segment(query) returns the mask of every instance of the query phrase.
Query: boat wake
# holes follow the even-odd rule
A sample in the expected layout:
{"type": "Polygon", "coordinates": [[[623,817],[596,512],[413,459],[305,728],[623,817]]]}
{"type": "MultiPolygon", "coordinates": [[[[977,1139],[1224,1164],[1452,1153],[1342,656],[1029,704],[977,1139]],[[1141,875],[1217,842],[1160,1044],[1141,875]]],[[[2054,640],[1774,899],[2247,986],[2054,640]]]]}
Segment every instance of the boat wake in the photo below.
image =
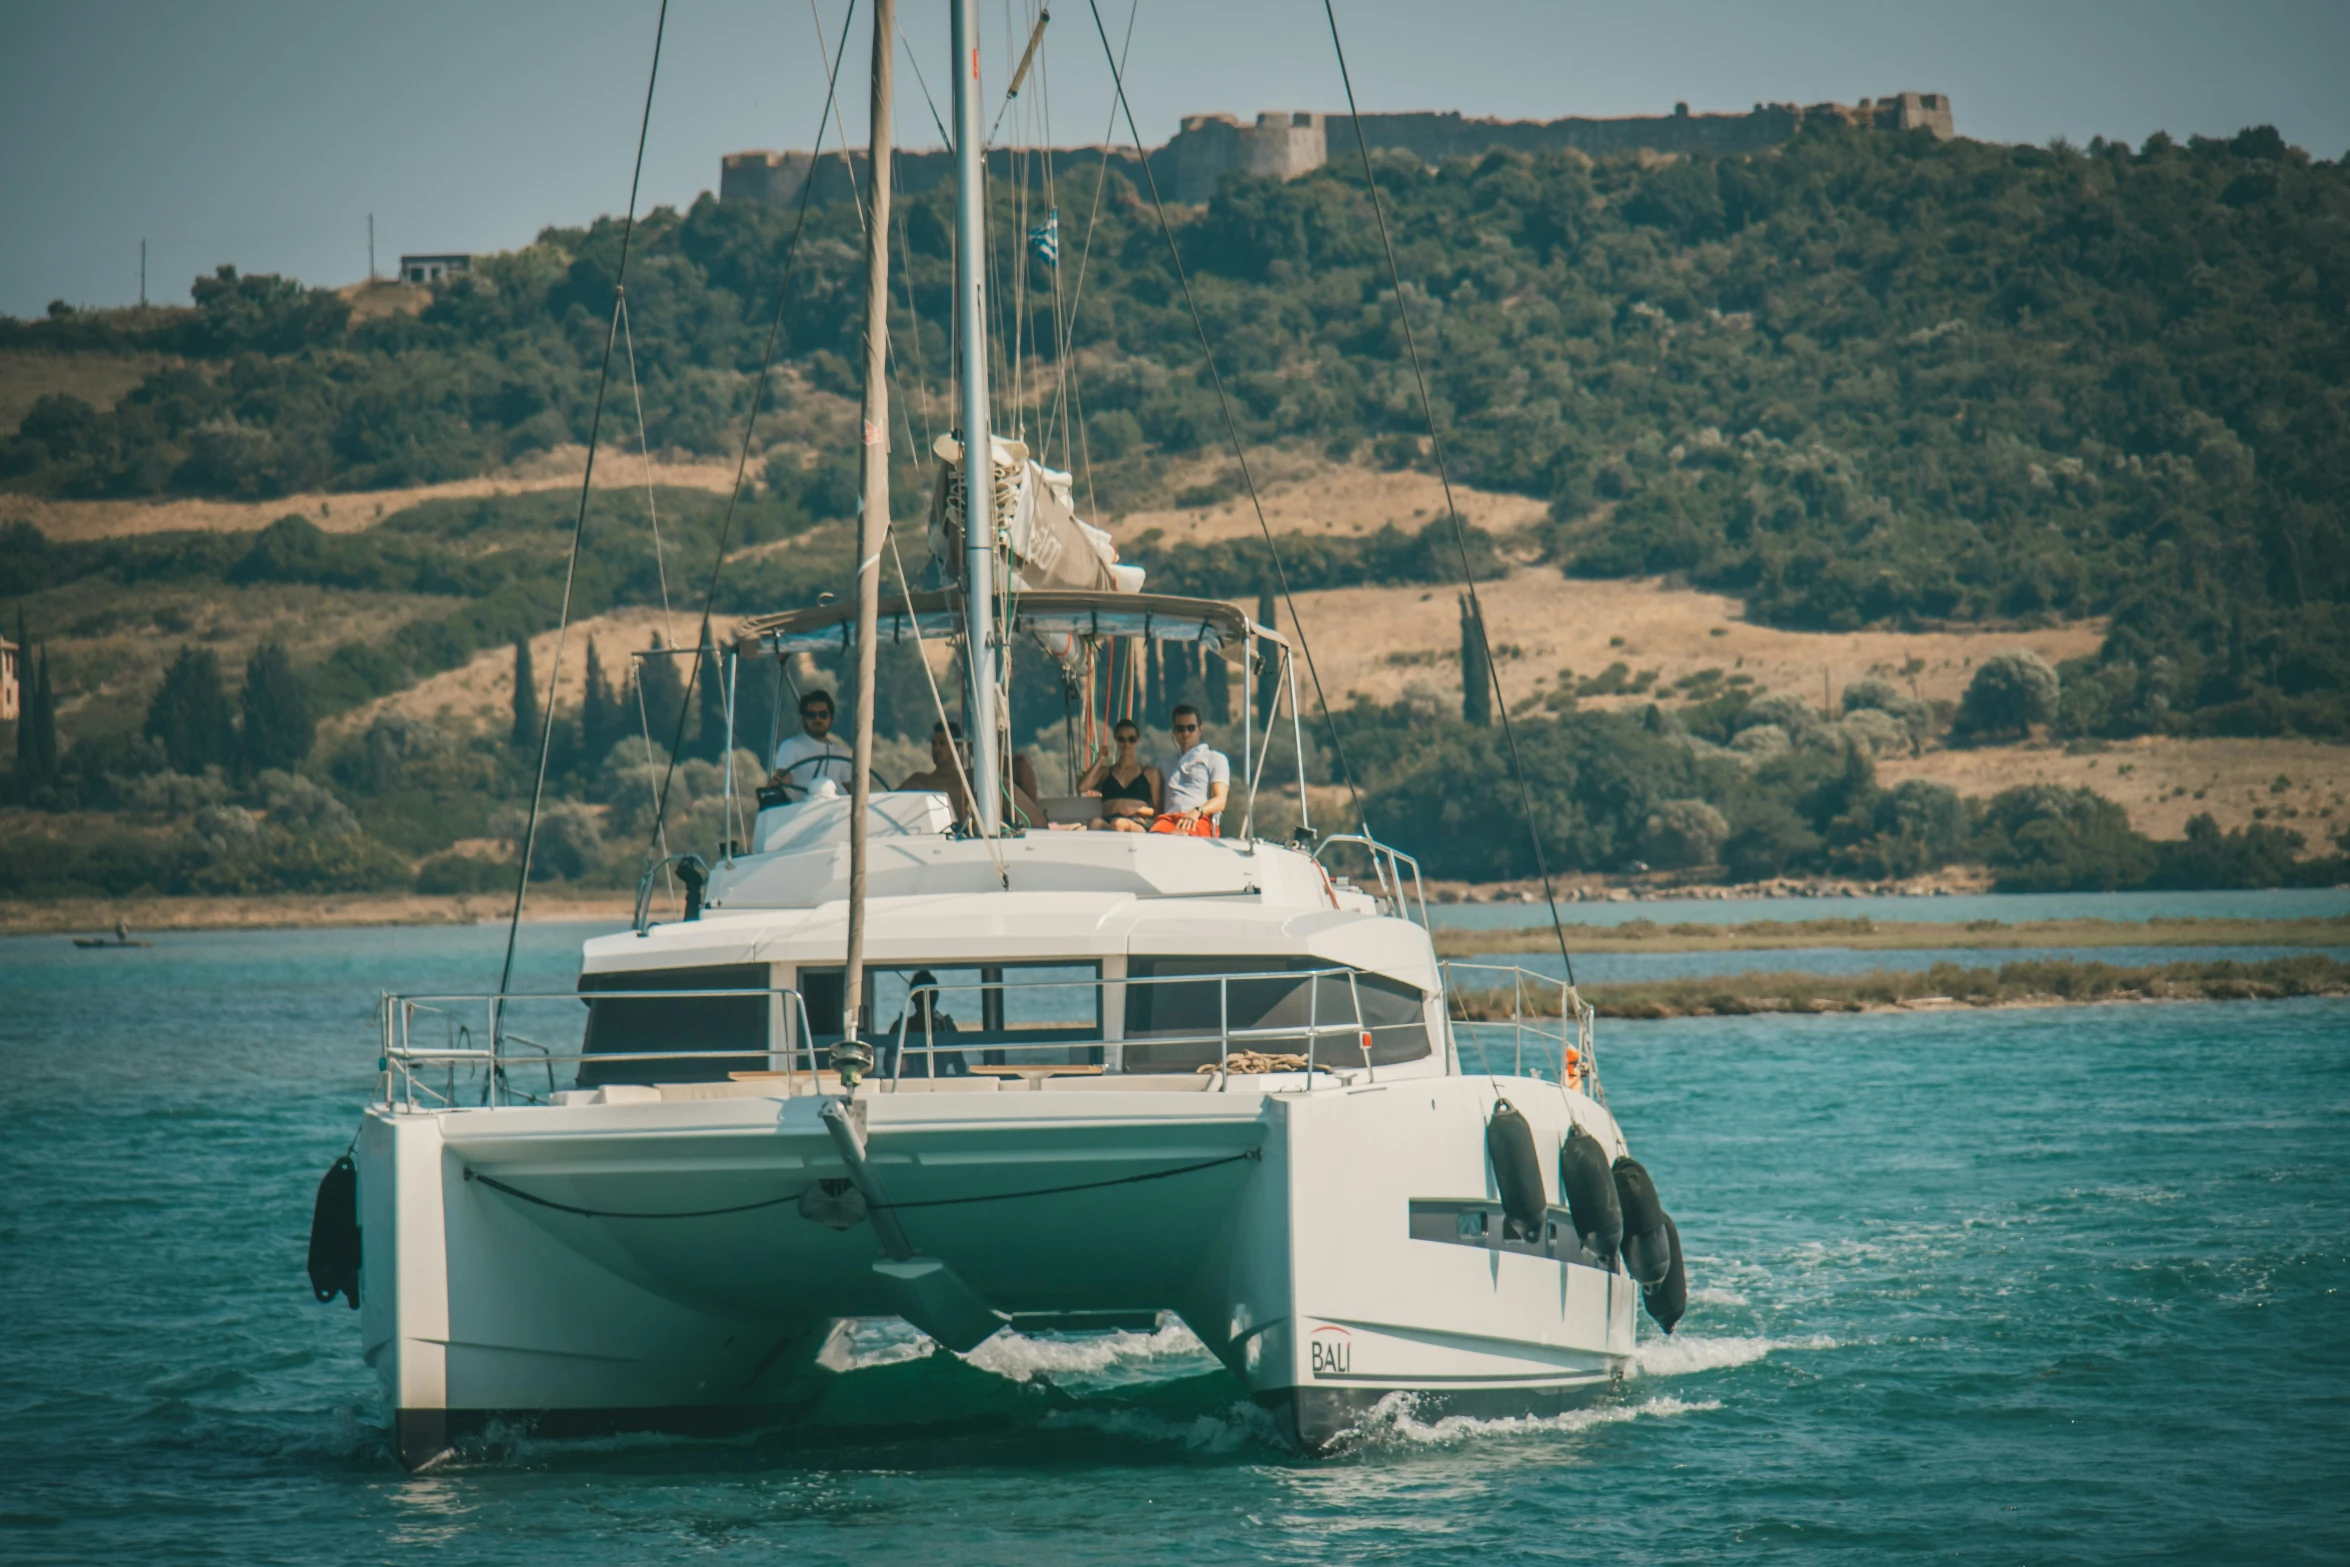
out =
{"type": "Polygon", "coordinates": [[[1441,1415],[1427,1420],[1420,1417],[1416,1398],[1399,1392],[1383,1399],[1368,1412],[1343,1441],[1343,1450],[1351,1452],[1387,1448],[1442,1447],[1475,1440],[1528,1436],[1573,1434],[1645,1419],[1670,1418],[1720,1409],[1718,1400],[1684,1400],[1667,1394],[1637,1402],[1610,1402],[1545,1416],[1490,1416],[1441,1415]]]}
{"type": "Polygon", "coordinates": [[[1685,1334],[1641,1341],[1634,1354],[1634,1375],[1668,1377],[1731,1369],[1756,1362],[1775,1352],[1831,1350],[1840,1347],[1837,1341],[1821,1334],[1799,1339],[1776,1339],[1764,1336],[1740,1337],[1713,1337],[1685,1334]]]}
{"type": "MultiPolygon", "coordinates": [[[[1205,1346],[1173,1314],[1162,1314],[1153,1330],[1031,1336],[1004,1329],[959,1359],[964,1365],[1016,1383],[1102,1378],[1118,1382],[1216,1369],[1217,1364],[1205,1346]]],[[[818,1365],[844,1375],[927,1359],[945,1352],[929,1337],[895,1319],[847,1319],[838,1324],[818,1357],[818,1365]]]]}

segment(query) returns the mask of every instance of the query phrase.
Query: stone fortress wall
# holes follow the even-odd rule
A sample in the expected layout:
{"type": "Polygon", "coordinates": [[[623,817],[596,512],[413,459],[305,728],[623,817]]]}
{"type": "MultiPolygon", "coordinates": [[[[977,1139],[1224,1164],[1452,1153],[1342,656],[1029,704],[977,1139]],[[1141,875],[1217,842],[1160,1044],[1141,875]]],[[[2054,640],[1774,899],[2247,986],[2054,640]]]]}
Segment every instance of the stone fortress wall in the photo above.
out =
{"type": "MultiPolygon", "coordinates": [[[[1758,104],[1746,113],[1694,113],[1682,102],[1671,115],[1519,121],[1468,118],[1454,111],[1362,115],[1362,136],[1375,151],[1409,153],[1432,165],[1453,156],[1477,156],[1496,148],[1530,152],[1571,148],[1595,156],[1637,151],[1715,156],[1754,153],[1783,145],[1810,119],[1829,118],[1872,131],[1923,131],[1941,140],[1956,137],[1951,101],[1946,94],[1909,91],[1852,104],[1758,104]]],[[[1352,151],[1356,130],[1351,117],[1306,111],[1267,111],[1248,124],[1226,114],[1185,115],[1175,138],[1149,154],[1150,169],[1165,197],[1183,203],[1204,203],[1230,173],[1291,180],[1352,151]]],[[[862,182],[864,153],[827,154],[820,163],[808,153],[751,151],[723,158],[719,199],[793,204],[812,175],[817,183],[811,201],[846,200],[850,166],[862,182]]],[[[1132,148],[1059,148],[1042,155],[997,148],[988,154],[991,178],[1036,177],[1039,157],[1049,157],[1055,178],[1109,161],[1132,166],[1138,159],[1132,148]]],[[[899,153],[897,187],[914,194],[952,184],[954,159],[943,149],[899,153]]]]}

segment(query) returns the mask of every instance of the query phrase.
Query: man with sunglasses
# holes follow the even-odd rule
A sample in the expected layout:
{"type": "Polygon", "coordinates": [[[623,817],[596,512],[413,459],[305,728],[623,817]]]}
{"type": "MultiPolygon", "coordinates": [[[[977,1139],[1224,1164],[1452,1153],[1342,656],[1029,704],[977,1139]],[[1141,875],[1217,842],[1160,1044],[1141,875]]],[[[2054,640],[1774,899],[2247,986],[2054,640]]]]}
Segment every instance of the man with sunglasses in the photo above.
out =
{"type": "Polygon", "coordinates": [[[780,791],[782,799],[789,801],[805,800],[820,779],[828,779],[844,794],[850,790],[854,774],[854,749],[831,732],[836,710],[830,693],[817,688],[802,695],[798,707],[803,732],[784,739],[777,747],[768,790],[780,791]]]}
{"type": "Polygon", "coordinates": [[[1205,837],[1218,836],[1218,821],[1229,800],[1230,765],[1227,758],[1207,745],[1198,709],[1186,703],[1173,708],[1170,727],[1176,744],[1183,748],[1167,776],[1165,794],[1166,810],[1153,821],[1152,832],[1205,837]]]}

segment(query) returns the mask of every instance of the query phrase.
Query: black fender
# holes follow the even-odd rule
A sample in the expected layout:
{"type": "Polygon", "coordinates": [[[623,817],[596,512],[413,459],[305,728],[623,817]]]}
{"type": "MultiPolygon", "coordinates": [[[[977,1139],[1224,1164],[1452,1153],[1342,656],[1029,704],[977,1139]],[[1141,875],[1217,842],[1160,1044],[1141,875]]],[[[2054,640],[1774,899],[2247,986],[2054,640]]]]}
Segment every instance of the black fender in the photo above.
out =
{"type": "Polygon", "coordinates": [[[1601,1266],[1613,1270],[1622,1240],[1624,1220],[1603,1143],[1577,1124],[1572,1127],[1559,1152],[1560,1184],[1582,1247],[1601,1266]]]}
{"type": "Polygon", "coordinates": [[[1497,1099],[1494,1112],[1486,1128],[1486,1145],[1504,1212],[1505,1238],[1527,1240],[1540,1238],[1549,1209],[1531,1126],[1526,1117],[1505,1099],[1497,1099]]]}
{"type": "Polygon", "coordinates": [[[1676,1222],[1667,1214],[1664,1220],[1670,1255],[1669,1268],[1662,1282],[1643,1291],[1644,1304],[1649,1314],[1669,1337],[1685,1313],[1688,1299],[1687,1282],[1682,1247],[1676,1222]]]}
{"type": "Polygon", "coordinates": [[[1628,1275],[1645,1288],[1662,1284],[1670,1270],[1671,1252],[1666,1215],[1648,1171],[1628,1154],[1616,1160],[1611,1171],[1622,1214],[1622,1253],[1628,1275]]]}
{"type": "Polygon", "coordinates": [[[327,1171],[317,1190],[307,1261],[308,1273],[317,1302],[329,1303],[339,1294],[346,1296],[352,1309],[359,1308],[362,1253],[355,1164],[348,1152],[327,1171]]]}

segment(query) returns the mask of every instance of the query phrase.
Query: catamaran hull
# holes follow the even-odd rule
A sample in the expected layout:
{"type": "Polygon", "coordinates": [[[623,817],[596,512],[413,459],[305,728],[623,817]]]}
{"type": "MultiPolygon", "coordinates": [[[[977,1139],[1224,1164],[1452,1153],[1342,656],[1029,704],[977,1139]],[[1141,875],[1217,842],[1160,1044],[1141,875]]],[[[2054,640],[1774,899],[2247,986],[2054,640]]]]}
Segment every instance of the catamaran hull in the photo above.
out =
{"type": "Polygon", "coordinates": [[[407,1464],[421,1463],[493,1417],[555,1432],[626,1428],[717,1428],[795,1419],[827,1384],[818,1355],[838,1318],[901,1316],[958,1349],[997,1329],[1084,1328],[1174,1311],[1306,1452],[1328,1449],[1390,1395],[1409,1395],[1416,1413],[1549,1413],[1606,1389],[1633,1352],[1635,1285],[1582,1262],[1550,1171],[1548,1233],[1508,1244],[1483,1134],[1497,1097],[1509,1097],[1553,1149],[1574,1117],[1620,1152],[1621,1140],[1603,1108],[1542,1081],[1402,1075],[1375,1083],[1220,1090],[1196,1080],[1053,1079],[1044,1085],[908,1084],[857,1098],[869,1169],[914,1255],[893,1259],[870,1216],[841,1229],[802,1214],[801,1192],[850,1176],[815,1097],[740,1097],[746,1088],[698,1084],[655,1102],[431,1112],[371,1110],[359,1143],[363,1333],[407,1464]]]}

